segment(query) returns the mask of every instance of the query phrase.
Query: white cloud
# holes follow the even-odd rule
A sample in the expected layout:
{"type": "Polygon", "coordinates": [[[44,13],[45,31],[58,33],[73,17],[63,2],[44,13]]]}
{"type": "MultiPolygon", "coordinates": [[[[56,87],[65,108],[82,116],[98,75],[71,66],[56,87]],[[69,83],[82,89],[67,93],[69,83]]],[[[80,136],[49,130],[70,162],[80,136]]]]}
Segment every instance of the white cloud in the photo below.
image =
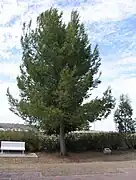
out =
{"type": "Polygon", "coordinates": [[[15,83],[4,82],[0,82],[0,88],[1,86],[0,91],[0,121],[6,123],[21,123],[24,121],[20,120],[22,119],[12,113],[9,109],[8,101],[7,99],[6,92],[8,87],[10,87],[10,91],[13,95],[14,97],[18,96],[18,91],[15,83]]]}
{"type": "MultiPolygon", "coordinates": [[[[62,1],[56,0],[17,0],[3,0],[3,3],[0,9],[0,120],[4,122],[16,122],[21,120],[8,110],[8,104],[6,95],[6,88],[9,86],[15,96],[17,92],[17,89],[15,83],[10,84],[11,78],[13,81],[19,72],[20,56],[21,55],[17,52],[12,53],[11,49],[15,48],[18,50],[21,48],[20,43],[20,36],[22,32],[22,25],[24,21],[28,22],[31,18],[35,20],[38,14],[52,6],[58,8],[64,12],[64,20],[67,22],[70,18],[70,14],[71,10],[75,9],[79,10],[82,22],[83,20],[86,24],[86,27],[90,27],[88,30],[89,36],[91,35],[94,43],[96,39],[104,44],[108,45],[117,46],[111,42],[115,38],[120,38],[120,35],[115,37],[115,33],[120,29],[116,25],[111,22],[121,21],[133,15],[136,15],[136,4],[135,0],[96,0],[94,4],[92,0],[83,1],[75,7],[74,7],[72,3],[76,1],[69,0],[69,6],[60,7],[57,3],[62,1]],[[91,28],[91,24],[93,21],[97,23],[95,27],[91,28]],[[10,79],[5,81],[3,77],[9,75],[10,79]],[[106,35],[113,34],[112,38],[106,35]],[[8,23],[14,21],[13,25],[8,23]],[[108,22],[108,27],[104,24],[108,22]],[[17,21],[14,20],[18,17],[17,21]]],[[[102,61],[102,72],[103,70],[102,79],[103,81],[99,88],[94,94],[100,95],[110,84],[113,90],[113,94],[117,99],[121,93],[128,93],[132,99],[133,106],[136,107],[136,102],[135,93],[136,87],[135,83],[136,77],[131,77],[135,75],[136,66],[135,62],[136,56],[130,52],[125,55],[124,52],[120,60],[116,59],[113,61],[114,54],[107,54],[109,57],[109,61],[102,61]]],[[[115,128],[112,120],[111,122],[112,117],[109,117],[108,119],[100,123],[96,123],[96,129],[108,129],[112,130],[115,128]]],[[[134,33],[130,38],[133,40],[131,42],[126,36],[130,35],[129,32],[125,32],[123,38],[126,37],[126,41],[130,42],[129,45],[129,50],[134,49],[136,37],[134,33]]],[[[116,50],[119,52],[119,49],[116,50]]]]}
{"type": "Polygon", "coordinates": [[[117,62],[118,65],[128,65],[135,64],[136,66],[136,57],[130,56],[128,57],[126,57],[122,59],[117,62]]]}
{"type": "MultiPolygon", "coordinates": [[[[128,74],[124,74],[126,70],[127,71],[129,69],[131,70],[135,68],[136,71],[136,56],[134,57],[130,57],[132,56],[126,58],[122,58],[121,60],[109,63],[105,63],[103,66],[102,82],[98,88],[94,91],[93,96],[100,96],[100,98],[102,94],[106,89],[109,85],[111,86],[113,95],[116,99],[116,108],[119,102],[119,98],[122,93],[124,94],[128,94],[131,100],[132,104],[132,106],[133,110],[134,108],[133,117],[136,117],[136,108],[135,110],[136,104],[136,74],[134,73],[129,72],[128,74]],[[133,64],[133,67],[130,66],[133,64]],[[123,66],[123,65],[127,65],[128,66],[123,66]],[[133,76],[134,74],[134,78],[133,76]]],[[[93,124],[92,125],[92,129],[101,130],[111,130],[111,131],[115,130],[115,125],[113,119],[113,115],[114,109],[111,114],[112,115],[109,115],[107,119],[100,121],[96,122],[93,124]],[[95,127],[94,125],[95,123],[95,127]]]]}
{"type": "Polygon", "coordinates": [[[136,11],[135,0],[116,0],[112,1],[106,0],[96,1],[92,6],[92,1],[89,0],[75,7],[71,6],[61,8],[60,5],[56,5],[58,1],[52,0],[38,0],[40,1],[30,0],[29,2],[25,0],[15,1],[17,0],[3,0],[3,4],[1,9],[0,22],[1,25],[6,25],[6,27],[1,27],[0,30],[0,41],[1,39],[0,48],[0,52],[1,56],[4,56],[4,52],[6,57],[7,55],[7,51],[11,48],[15,47],[20,48],[20,36],[22,29],[22,25],[24,21],[29,21],[30,18],[35,19],[36,19],[37,15],[46,9],[50,8],[51,6],[56,7],[60,8],[59,9],[64,11],[64,17],[65,21],[69,20],[70,18],[70,13],[74,8],[79,10],[80,16],[81,16],[81,20],[85,21],[86,23],[90,23],[94,21],[98,22],[101,21],[116,21],[124,19],[132,15],[136,14],[136,11]],[[17,17],[20,19],[11,26],[7,26],[6,24],[9,23],[12,18],[16,18],[17,17]]]}
{"type": "MultiPolygon", "coordinates": [[[[95,21],[119,21],[129,17],[132,15],[136,14],[136,9],[135,0],[114,0],[110,1],[108,0],[104,0],[96,1],[92,6],[92,1],[89,0],[87,1],[81,5],[74,7],[80,12],[81,18],[82,20],[88,23],[95,21]]],[[[64,9],[63,7],[63,9],[66,17],[68,17],[70,13],[70,11],[74,8],[70,6],[67,8],[67,5],[64,9]]]]}
{"type": "Polygon", "coordinates": [[[16,75],[19,75],[20,70],[19,69],[19,63],[14,63],[10,62],[12,63],[7,62],[4,62],[0,63],[0,74],[2,79],[2,76],[8,76],[12,78],[13,79],[14,79],[18,76],[16,75]]]}

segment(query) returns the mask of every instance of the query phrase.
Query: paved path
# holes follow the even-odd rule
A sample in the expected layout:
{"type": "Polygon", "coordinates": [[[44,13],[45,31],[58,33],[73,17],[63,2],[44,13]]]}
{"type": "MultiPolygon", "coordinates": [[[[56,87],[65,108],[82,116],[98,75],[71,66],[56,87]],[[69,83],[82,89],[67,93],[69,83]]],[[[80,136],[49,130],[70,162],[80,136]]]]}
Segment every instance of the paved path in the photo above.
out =
{"type": "Polygon", "coordinates": [[[53,178],[55,177],[44,178],[46,179],[49,180],[135,180],[136,178],[136,169],[132,169],[134,170],[127,170],[127,172],[121,173],[114,173],[100,174],[88,175],[84,176],[86,175],[77,176],[57,177],[53,178]]]}
{"type": "Polygon", "coordinates": [[[136,179],[136,169],[127,169],[129,170],[124,170],[124,172],[120,173],[113,173],[101,174],[87,175],[71,176],[67,176],[49,177],[41,176],[43,175],[39,172],[0,172],[0,180],[32,180],[116,180],[132,180],[136,179]]]}

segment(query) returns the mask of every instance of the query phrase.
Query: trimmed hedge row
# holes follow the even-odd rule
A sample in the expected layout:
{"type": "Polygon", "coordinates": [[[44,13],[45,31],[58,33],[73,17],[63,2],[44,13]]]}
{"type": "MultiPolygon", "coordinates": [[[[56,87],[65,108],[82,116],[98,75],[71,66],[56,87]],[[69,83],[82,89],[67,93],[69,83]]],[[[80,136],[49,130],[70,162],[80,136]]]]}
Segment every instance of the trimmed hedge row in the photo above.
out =
{"type": "Polygon", "coordinates": [[[109,148],[116,150],[114,149],[125,148],[125,145],[124,136],[118,133],[72,133],[74,134],[69,134],[67,140],[67,145],[68,149],[72,150],[73,151],[87,151],[91,150],[96,151],[100,151],[105,147],[111,147],[109,148]]]}
{"type": "MultiPolygon", "coordinates": [[[[105,147],[109,147],[113,150],[122,149],[131,149],[136,148],[136,134],[120,134],[115,132],[103,133],[95,133],[90,132],[86,133],[69,133],[66,137],[66,143],[67,149],[69,152],[73,152],[94,151],[101,151],[105,147]]],[[[19,141],[25,141],[26,143],[26,151],[33,152],[46,151],[50,152],[59,151],[59,136],[54,136],[56,135],[49,136],[41,134],[36,133],[32,131],[27,132],[7,131],[6,132],[2,131],[0,133],[0,141],[4,140],[19,141]]]]}
{"type": "Polygon", "coordinates": [[[0,131],[0,141],[25,141],[26,143],[26,151],[31,151],[29,152],[34,151],[39,151],[39,149],[41,141],[38,134],[37,134],[33,132],[25,132],[9,131],[0,131]]]}

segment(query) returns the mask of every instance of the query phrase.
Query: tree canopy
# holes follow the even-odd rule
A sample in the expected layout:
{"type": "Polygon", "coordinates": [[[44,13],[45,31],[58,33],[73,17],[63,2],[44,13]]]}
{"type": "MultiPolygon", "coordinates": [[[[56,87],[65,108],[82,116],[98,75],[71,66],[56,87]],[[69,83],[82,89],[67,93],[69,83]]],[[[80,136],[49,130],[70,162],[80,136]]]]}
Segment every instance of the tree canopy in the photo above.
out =
{"type": "Polygon", "coordinates": [[[22,56],[22,63],[20,67],[20,71],[21,75],[17,77],[17,84],[20,94],[20,100],[16,99],[10,93],[8,88],[7,91],[7,95],[10,106],[10,110],[22,118],[30,124],[34,124],[49,133],[60,133],[60,150],[62,155],[66,154],[65,141],[65,133],[72,131],[87,125],[91,122],[107,117],[115,105],[115,100],[112,95],[111,89],[109,88],[105,91],[102,97],[93,99],[91,97],[92,90],[98,87],[101,82],[100,79],[101,72],[98,71],[101,64],[101,59],[99,56],[98,44],[93,50],[92,48],[87,35],[84,24],[80,22],[78,11],[72,11],[70,21],[66,25],[62,20],[63,12],[59,13],[57,9],[52,8],[40,14],[37,18],[37,24],[35,29],[32,29],[31,25],[32,21],[27,24],[29,25],[23,24],[23,35],[21,36],[22,56]],[[89,103],[83,103],[86,98],[90,98],[89,103]]]}
{"type": "Polygon", "coordinates": [[[114,114],[114,120],[116,124],[117,128],[117,130],[121,133],[125,133],[129,132],[134,133],[136,128],[136,120],[132,118],[133,114],[133,110],[131,104],[131,102],[128,96],[123,94],[120,97],[120,101],[119,105],[114,114]]]}

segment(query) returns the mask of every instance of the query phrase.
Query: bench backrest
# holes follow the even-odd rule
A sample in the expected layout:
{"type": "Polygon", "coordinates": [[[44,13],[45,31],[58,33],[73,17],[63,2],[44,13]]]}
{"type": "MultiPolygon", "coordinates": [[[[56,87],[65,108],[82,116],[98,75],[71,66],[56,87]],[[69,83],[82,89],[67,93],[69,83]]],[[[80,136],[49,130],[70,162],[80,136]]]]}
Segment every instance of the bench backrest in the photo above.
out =
{"type": "Polygon", "coordinates": [[[11,141],[1,141],[1,149],[8,149],[6,150],[10,149],[8,150],[13,149],[13,150],[15,149],[18,150],[16,149],[21,150],[21,149],[24,150],[25,148],[25,142],[21,142],[11,141]]]}

